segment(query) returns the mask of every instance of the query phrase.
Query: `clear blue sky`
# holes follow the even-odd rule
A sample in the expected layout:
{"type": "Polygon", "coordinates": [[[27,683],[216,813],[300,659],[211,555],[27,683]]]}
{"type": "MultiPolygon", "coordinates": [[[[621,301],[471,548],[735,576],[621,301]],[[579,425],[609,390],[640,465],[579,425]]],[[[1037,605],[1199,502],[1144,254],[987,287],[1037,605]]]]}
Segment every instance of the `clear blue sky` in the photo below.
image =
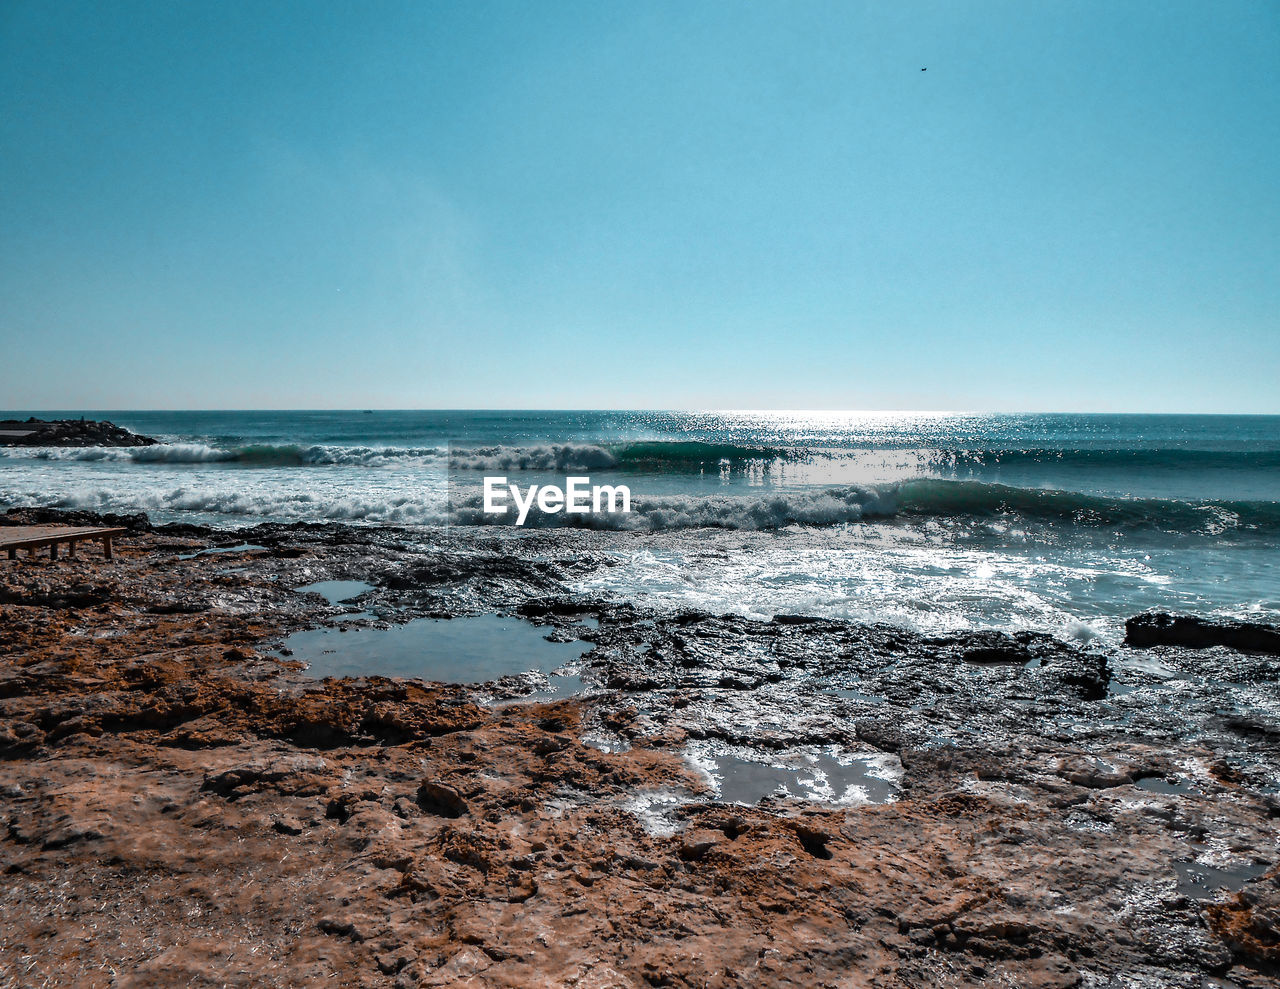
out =
{"type": "Polygon", "coordinates": [[[0,408],[587,407],[882,408],[1280,412],[1280,2],[795,2],[121,3],[6,0],[0,6],[0,408]]]}

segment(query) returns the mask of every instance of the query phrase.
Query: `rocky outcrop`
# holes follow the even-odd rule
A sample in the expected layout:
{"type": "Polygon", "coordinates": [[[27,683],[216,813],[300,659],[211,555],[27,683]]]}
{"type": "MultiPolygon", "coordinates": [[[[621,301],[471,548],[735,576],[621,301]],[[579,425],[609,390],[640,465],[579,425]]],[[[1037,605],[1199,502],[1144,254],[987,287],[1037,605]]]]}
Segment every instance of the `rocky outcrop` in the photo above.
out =
{"type": "Polygon", "coordinates": [[[1280,655],[1280,628],[1271,625],[1219,618],[1206,619],[1192,616],[1178,616],[1153,612],[1136,616],[1127,620],[1125,644],[1135,647],[1171,646],[1199,649],[1221,646],[1240,651],[1280,655]]]}
{"type": "MultiPolygon", "coordinates": [[[[1277,985],[1277,748],[1258,732],[1229,729],[1223,712],[1256,703],[1260,693],[1198,676],[1115,685],[1112,678],[1139,676],[1093,651],[1036,635],[924,637],[887,626],[790,618],[768,621],[690,611],[673,614],[570,594],[569,581],[599,564],[575,533],[429,533],[334,526],[268,526],[215,536],[231,553],[191,556],[215,535],[139,528],[118,542],[116,559],[0,563],[0,985],[471,986],[1176,986],[1277,985]],[[290,631],[322,625],[367,637],[390,619],[519,611],[557,638],[582,639],[584,696],[548,700],[536,674],[473,688],[382,677],[315,680],[272,648],[290,631]],[[853,752],[900,767],[889,796],[718,798],[714,773],[770,773],[800,753],[801,776],[847,769],[853,752]],[[363,579],[360,625],[334,621],[342,607],[289,589],[322,579],[363,579]]],[[[1181,673],[1208,657],[1169,648],[1159,661],[1181,673]]]]}
{"type": "Polygon", "coordinates": [[[71,420],[40,420],[33,417],[26,420],[0,420],[0,445],[64,447],[135,447],[156,445],[159,441],[153,438],[137,434],[107,421],[71,420]]]}
{"type": "Polygon", "coordinates": [[[146,513],[121,514],[117,513],[99,513],[83,510],[68,510],[39,507],[11,508],[0,514],[0,525],[51,525],[98,526],[127,529],[132,533],[150,532],[153,528],[146,513]]]}

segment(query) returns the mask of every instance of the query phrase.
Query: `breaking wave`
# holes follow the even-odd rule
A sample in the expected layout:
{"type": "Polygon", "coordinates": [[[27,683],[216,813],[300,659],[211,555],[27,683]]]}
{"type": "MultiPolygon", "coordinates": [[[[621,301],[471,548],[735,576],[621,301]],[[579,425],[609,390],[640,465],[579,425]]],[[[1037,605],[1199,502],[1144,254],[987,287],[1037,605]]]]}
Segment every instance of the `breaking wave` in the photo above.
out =
{"type": "Polygon", "coordinates": [[[927,463],[936,468],[1011,466],[1022,464],[1076,465],[1094,467],[1107,467],[1219,469],[1237,469],[1256,470],[1280,467],[1280,450],[1204,450],[1177,448],[1091,449],[1060,449],[1048,448],[998,449],[941,449],[922,452],[927,463]]]}
{"type": "Polygon", "coordinates": [[[859,448],[795,447],[661,440],[628,442],[503,445],[472,447],[411,447],[278,444],[226,445],[180,442],[144,447],[0,448],[0,458],[162,464],[239,464],[247,466],[384,466],[445,461],[455,470],[551,471],[612,470],[666,474],[695,473],[717,468],[824,462],[833,463],[869,458],[882,462],[890,460],[911,474],[1024,465],[1137,468],[1147,470],[1201,469],[1254,471],[1280,469],[1280,450],[1218,451],[1179,449],[1023,449],[859,448]]]}
{"type": "Polygon", "coordinates": [[[530,446],[494,446],[471,448],[452,448],[450,455],[450,468],[457,470],[524,470],[555,471],[612,469],[620,464],[615,455],[602,446],[586,444],[547,444],[530,446]]]}
{"type": "Polygon", "coordinates": [[[1163,531],[1217,534],[1230,529],[1270,530],[1280,528],[1280,504],[1267,501],[1192,501],[1168,498],[1133,498],[1111,497],[1051,489],[1027,488],[986,482],[924,479],[901,483],[904,511],[933,516],[1007,516],[1039,521],[1069,522],[1076,525],[1158,529],[1163,531]]]}
{"type": "Polygon", "coordinates": [[[316,445],[309,446],[260,444],[222,447],[199,443],[176,443],[142,447],[8,448],[0,452],[0,457],[15,459],[23,458],[51,461],[107,462],[149,464],[201,464],[232,463],[250,466],[317,466],[334,465],[375,467],[399,463],[436,461],[443,457],[443,449],[433,447],[388,447],[316,445]]]}
{"type": "Polygon", "coordinates": [[[253,520],[372,522],[423,525],[444,523],[444,498],[380,492],[338,491],[319,493],[300,491],[263,490],[210,487],[182,487],[168,490],[124,491],[91,488],[55,493],[0,491],[0,505],[34,505],[103,512],[147,512],[156,522],[185,517],[234,517],[253,520]]]}
{"type": "Polygon", "coordinates": [[[770,446],[758,446],[692,441],[644,441],[619,445],[615,451],[620,465],[637,469],[646,468],[656,470],[698,469],[726,462],[733,464],[765,461],[805,461],[821,457],[831,457],[847,451],[832,451],[819,448],[770,446]]]}
{"type": "MultiPolygon", "coordinates": [[[[771,491],[756,489],[744,494],[647,494],[632,492],[631,513],[571,515],[530,511],[525,527],[571,526],[610,529],[658,531],[699,528],[767,530],[793,525],[819,526],[913,518],[995,519],[1015,524],[1020,522],[1214,536],[1280,533],[1280,503],[1268,501],[1188,501],[1173,499],[1110,497],[964,480],[917,479],[890,484],[813,487],[771,491]]],[[[265,484],[243,484],[235,476],[202,477],[180,487],[133,483],[106,487],[92,482],[29,488],[0,488],[0,505],[40,505],[106,511],[149,511],[169,517],[191,512],[198,515],[423,524],[509,524],[515,517],[482,514],[479,487],[467,491],[447,515],[444,487],[424,483],[418,475],[386,474],[387,484],[372,487],[355,477],[345,484],[301,485],[286,475],[265,484]]]]}
{"type": "Polygon", "coordinates": [[[1218,451],[1178,449],[1052,449],[838,448],[818,446],[778,446],[655,440],[613,443],[486,447],[474,449],[453,448],[451,465],[458,469],[551,470],[584,469],[611,469],[665,473],[698,472],[723,466],[837,462],[864,458],[912,465],[918,473],[1018,465],[1041,465],[1103,467],[1221,469],[1261,470],[1280,467],[1280,451],[1218,451]]]}
{"type": "MultiPolygon", "coordinates": [[[[1025,488],[981,482],[924,479],[870,487],[851,486],[744,495],[703,495],[633,496],[631,513],[571,515],[530,510],[525,526],[574,526],[607,529],[663,530],[708,527],[731,529],[776,529],[791,525],[822,526],[904,516],[966,518],[999,518],[1097,527],[1103,526],[1213,535],[1234,531],[1280,531],[1280,505],[1273,502],[1238,502],[1111,498],[1063,491],[1025,488]]],[[[511,518],[482,514],[478,493],[453,510],[453,521],[464,524],[501,524],[511,518]]]]}
{"type": "MultiPolygon", "coordinates": [[[[526,527],[572,526],[605,529],[658,531],[709,527],[731,529],[777,529],[791,524],[830,525],[873,517],[890,517],[898,512],[896,493],[868,488],[851,487],[759,496],[632,496],[630,513],[594,513],[585,515],[542,512],[534,505],[525,522],[526,527]]],[[[483,514],[479,495],[475,495],[454,509],[452,517],[455,522],[472,525],[503,524],[514,518],[513,513],[502,517],[483,514]]]]}

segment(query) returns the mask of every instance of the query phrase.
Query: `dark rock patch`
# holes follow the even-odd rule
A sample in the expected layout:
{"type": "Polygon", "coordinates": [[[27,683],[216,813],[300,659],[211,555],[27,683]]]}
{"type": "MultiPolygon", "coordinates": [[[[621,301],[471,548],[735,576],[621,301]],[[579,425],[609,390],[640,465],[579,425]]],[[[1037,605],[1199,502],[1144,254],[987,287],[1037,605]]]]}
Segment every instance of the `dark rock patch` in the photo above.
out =
{"type": "Polygon", "coordinates": [[[1200,649],[1222,646],[1244,652],[1255,652],[1280,656],[1280,629],[1266,624],[1226,619],[1171,615],[1164,613],[1147,613],[1127,619],[1125,643],[1134,647],[1173,646],[1200,649]]]}

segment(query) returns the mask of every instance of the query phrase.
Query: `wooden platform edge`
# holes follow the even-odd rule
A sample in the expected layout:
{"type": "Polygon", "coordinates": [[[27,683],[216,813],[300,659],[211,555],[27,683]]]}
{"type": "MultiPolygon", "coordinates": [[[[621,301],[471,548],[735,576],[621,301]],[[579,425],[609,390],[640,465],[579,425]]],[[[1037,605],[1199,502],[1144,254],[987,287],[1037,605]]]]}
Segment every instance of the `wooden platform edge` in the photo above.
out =
{"type": "Polygon", "coordinates": [[[3,527],[0,527],[0,548],[6,549],[10,560],[17,560],[18,549],[27,549],[28,558],[35,556],[38,549],[49,548],[50,559],[58,559],[58,546],[62,543],[68,543],[68,557],[75,558],[77,542],[102,539],[104,556],[108,560],[113,559],[112,541],[114,537],[126,533],[128,529],[122,528],[77,529],[62,533],[53,533],[25,539],[5,540],[3,527]]]}

